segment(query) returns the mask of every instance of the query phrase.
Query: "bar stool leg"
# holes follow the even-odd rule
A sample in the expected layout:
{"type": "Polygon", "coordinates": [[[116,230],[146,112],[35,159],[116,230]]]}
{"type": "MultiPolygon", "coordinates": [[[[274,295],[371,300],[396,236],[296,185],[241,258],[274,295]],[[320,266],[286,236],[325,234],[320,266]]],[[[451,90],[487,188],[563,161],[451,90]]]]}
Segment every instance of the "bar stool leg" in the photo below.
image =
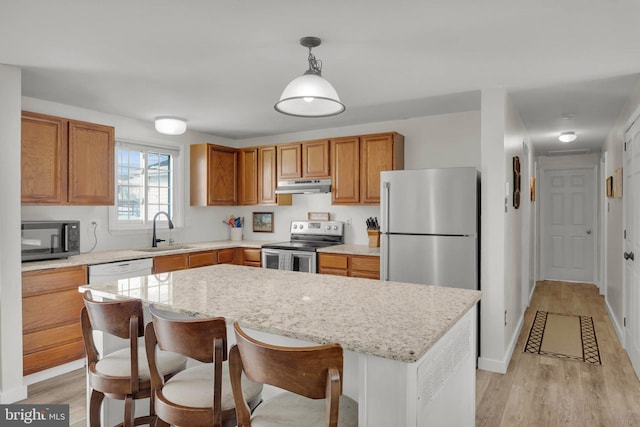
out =
{"type": "Polygon", "coordinates": [[[133,398],[130,394],[125,397],[124,425],[124,427],[134,427],[135,409],[135,403],[133,398]]]}
{"type": "Polygon", "coordinates": [[[90,427],[100,427],[100,411],[102,402],[104,398],[104,394],[95,390],[92,390],[90,400],[90,427]]]}

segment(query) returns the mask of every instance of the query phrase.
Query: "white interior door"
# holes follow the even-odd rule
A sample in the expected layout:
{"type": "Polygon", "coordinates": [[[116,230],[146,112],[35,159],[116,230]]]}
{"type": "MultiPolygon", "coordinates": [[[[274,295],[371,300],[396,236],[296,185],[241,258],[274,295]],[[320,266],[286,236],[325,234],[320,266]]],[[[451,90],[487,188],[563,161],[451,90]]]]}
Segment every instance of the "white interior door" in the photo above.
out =
{"type": "Polygon", "coordinates": [[[543,176],[541,220],[542,226],[541,258],[543,279],[593,283],[594,279],[594,223],[595,197],[594,172],[593,168],[580,168],[578,169],[545,170],[543,176]]]}
{"type": "Polygon", "coordinates": [[[623,196],[624,210],[624,228],[625,232],[624,251],[624,269],[626,326],[625,327],[625,346],[637,375],[640,377],[640,223],[636,220],[640,214],[640,121],[636,121],[627,133],[625,138],[626,146],[624,168],[623,196]]]}

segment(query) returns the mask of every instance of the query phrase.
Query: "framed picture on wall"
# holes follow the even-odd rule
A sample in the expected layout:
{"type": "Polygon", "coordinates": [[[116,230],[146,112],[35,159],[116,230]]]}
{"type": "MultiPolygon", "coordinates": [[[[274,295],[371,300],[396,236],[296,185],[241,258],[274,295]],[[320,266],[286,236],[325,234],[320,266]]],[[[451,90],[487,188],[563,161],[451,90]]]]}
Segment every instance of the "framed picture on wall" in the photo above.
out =
{"type": "Polygon", "coordinates": [[[274,224],[273,220],[274,214],[273,212],[253,212],[253,232],[274,232],[274,224]]]}

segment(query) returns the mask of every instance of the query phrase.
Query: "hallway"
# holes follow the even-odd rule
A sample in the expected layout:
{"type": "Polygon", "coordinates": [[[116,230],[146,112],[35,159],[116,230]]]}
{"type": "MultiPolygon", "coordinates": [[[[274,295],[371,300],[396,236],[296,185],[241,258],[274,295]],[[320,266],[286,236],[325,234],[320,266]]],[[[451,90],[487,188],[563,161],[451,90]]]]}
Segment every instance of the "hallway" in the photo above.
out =
{"type": "Polygon", "coordinates": [[[594,285],[588,284],[544,281],[538,282],[530,305],[525,314],[524,324],[511,360],[507,373],[503,375],[481,370],[477,370],[476,426],[498,427],[519,426],[640,426],[640,383],[625,352],[621,346],[610,321],[602,298],[594,285]],[[527,354],[523,351],[536,310],[560,313],[589,315],[593,317],[603,366],[593,366],[583,363],[527,354]]]}

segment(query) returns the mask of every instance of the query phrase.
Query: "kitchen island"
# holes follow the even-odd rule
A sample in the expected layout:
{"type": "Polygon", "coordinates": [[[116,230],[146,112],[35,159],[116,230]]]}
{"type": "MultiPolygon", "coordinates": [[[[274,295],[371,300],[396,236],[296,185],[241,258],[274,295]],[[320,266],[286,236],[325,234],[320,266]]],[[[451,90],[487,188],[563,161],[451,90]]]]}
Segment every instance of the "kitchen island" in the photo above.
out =
{"type": "MultiPolygon", "coordinates": [[[[302,345],[338,342],[345,348],[344,393],[359,402],[359,426],[473,425],[475,421],[475,382],[476,304],[480,298],[480,292],[460,289],[311,274],[229,265],[217,265],[209,267],[84,286],[79,289],[91,289],[95,296],[109,299],[138,298],[168,310],[194,316],[224,316],[230,328],[236,320],[258,339],[282,345],[302,345]]],[[[230,346],[234,336],[230,331],[230,346]]]]}

